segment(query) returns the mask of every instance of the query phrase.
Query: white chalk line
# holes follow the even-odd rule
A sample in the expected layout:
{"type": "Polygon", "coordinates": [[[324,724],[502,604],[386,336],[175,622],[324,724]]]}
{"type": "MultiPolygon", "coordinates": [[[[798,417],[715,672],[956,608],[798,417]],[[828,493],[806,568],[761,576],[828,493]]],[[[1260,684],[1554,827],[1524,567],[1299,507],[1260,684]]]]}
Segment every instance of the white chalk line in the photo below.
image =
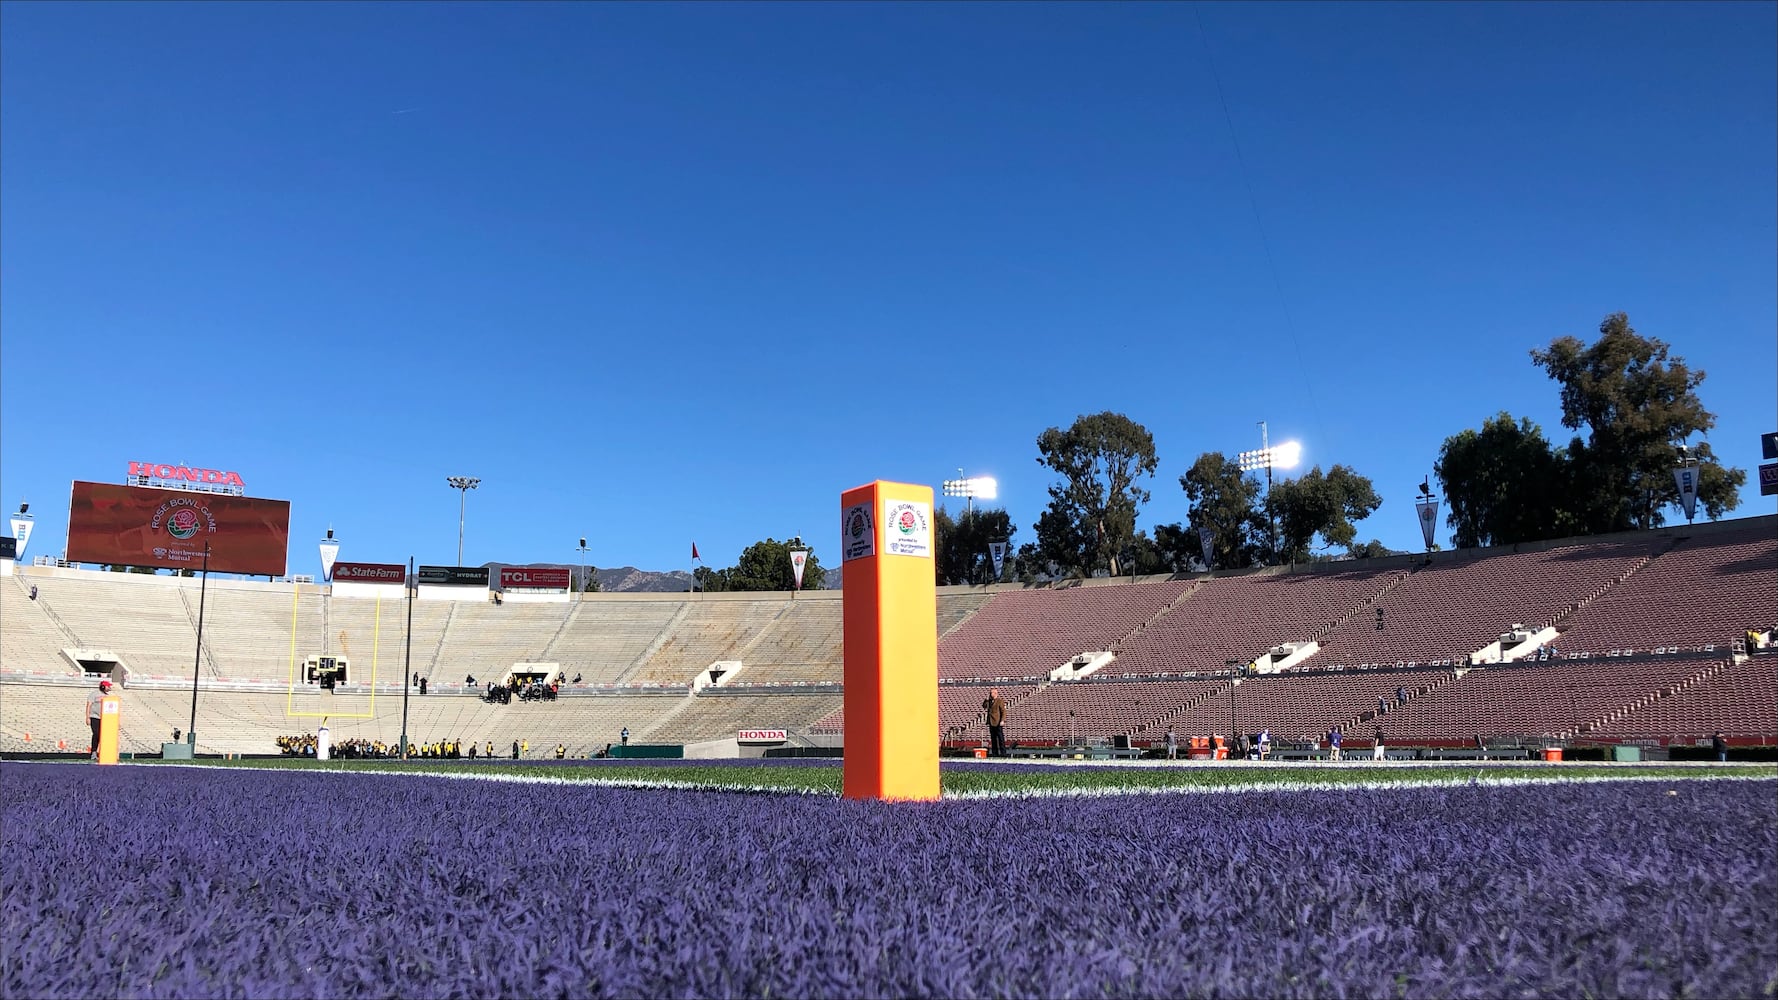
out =
{"type": "MultiPolygon", "coordinates": [[[[1699,768],[1692,774],[1572,774],[1548,773],[1496,776],[1445,774],[1393,779],[1325,780],[1285,780],[1217,785],[1150,786],[1146,785],[965,790],[944,792],[942,798],[947,801],[1038,798],[1071,798],[1280,792],[1456,788],[1474,787],[1503,788],[1545,784],[1638,783],[1717,781],[1778,781],[1778,772],[1762,766],[1743,774],[1699,768]]],[[[504,783],[658,790],[794,795],[839,798],[839,792],[829,789],[730,782],[709,782],[593,776],[564,776],[414,769],[231,767],[199,763],[137,763],[120,766],[283,773],[433,778],[504,783]]],[[[1489,767],[1506,766],[1542,770],[1524,765],[1470,765],[1489,767]]],[[[40,762],[77,765],[81,762],[40,762]]]]}

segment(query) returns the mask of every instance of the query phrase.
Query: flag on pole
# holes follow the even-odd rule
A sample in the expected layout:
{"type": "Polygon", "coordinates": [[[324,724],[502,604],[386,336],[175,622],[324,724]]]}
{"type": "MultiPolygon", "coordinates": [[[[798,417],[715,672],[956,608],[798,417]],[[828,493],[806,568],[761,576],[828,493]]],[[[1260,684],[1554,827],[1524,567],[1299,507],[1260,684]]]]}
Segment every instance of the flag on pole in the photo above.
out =
{"type": "Polygon", "coordinates": [[[691,557],[694,561],[698,561],[700,558],[696,544],[693,541],[691,548],[691,557]]]}

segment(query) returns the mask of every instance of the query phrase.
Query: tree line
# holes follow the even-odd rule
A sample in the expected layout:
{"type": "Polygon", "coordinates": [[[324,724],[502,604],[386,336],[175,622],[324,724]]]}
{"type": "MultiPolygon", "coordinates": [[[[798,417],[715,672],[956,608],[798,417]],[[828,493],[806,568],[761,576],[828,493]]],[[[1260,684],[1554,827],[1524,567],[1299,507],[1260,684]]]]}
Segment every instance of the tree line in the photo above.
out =
{"type": "MultiPolygon", "coordinates": [[[[1567,444],[1557,447],[1532,420],[1503,412],[1444,440],[1433,468],[1443,495],[1452,545],[1466,548],[1657,527],[1682,502],[1673,472],[1684,460],[1697,468],[1697,504],[1711,521],[1736,508],[1746,471],[1722,465],[1704,437],[1716,422],[1696,392],[1706,373],[1690,368],[1664,341],[1636,333],[1623,312],[1606,316],[1592,345],[1568,335],[1530,352],[1530,360],[1557,384],[1564,428],[1575,432],[1567,444]]],[[[1370,479],[1348,465],[1317,466],[1265,489],[1261,475],[1242,471],[1233,455],[1202,452],[1178,482],[1188,502],[1187,520],[1143,530],[1137,524],[1159,462],[1153,435],[1121,412],[1080,415],[1068,428],[1050,427],[1037,437],[1038,463],[1058,474],[1030,541],[1017,546],[997,578],[1030,580],[1181,572],[1390,554],[1379,540],[1359,541],[1358,525],[1383,504],[1370,479]]],[[[990,540],[1013,541],[1016,528],[1003,508],[977,510],[955,518],[938,511],[935,570],[939,583],[981,583],[996,579],[987,554],[990,540]]]]}

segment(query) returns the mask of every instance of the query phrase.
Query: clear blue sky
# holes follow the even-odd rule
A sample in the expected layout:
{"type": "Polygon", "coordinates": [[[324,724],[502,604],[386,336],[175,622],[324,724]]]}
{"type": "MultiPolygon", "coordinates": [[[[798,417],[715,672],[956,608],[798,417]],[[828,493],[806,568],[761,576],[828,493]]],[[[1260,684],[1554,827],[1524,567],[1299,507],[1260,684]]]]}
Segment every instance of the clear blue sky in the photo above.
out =
{"type": "MultiPolygon", "coordinates": [[[[1257,448],[1257,421],[1305,444],[1307,461],[1355,465],[1386,499],[1360,536],[1418,549],[1412,497],[1444,438],[1505,408],[1564,440],[1555,391],[1526,352],[1620,310],[1703,370],[1719,455],[1755,475],[1759,433],[1778,428],[1778,71],[1774,4],[1216,5],[1187,5],[4,4],[0,24],[0,504],[29,500],[40,522],[28,556],[61,550],[70,480],[121,481],[132,458],[240,470],[253,494],[293,501],[291,572],[317,572],[314,542],[330,523],[344,539],[343,560],[452,562],[459,501],[445,475],[482,476],[469,501],[466,562],[573,560],[582,534],[597,565],[685,569],[694,539],[709,565],[729,565],[748,542],[801,533],[835,563],[839,491],[877,477],[937,484],[958,469],[998,476],[1022,543],[1046,500],[1034,438],[1087,412],[1121,410],[1153,431],[1162,461],[1142,527],[1185,518],[1178,478],[1201,451],[1257,448]],[[1213,56],[1246,169],[1245,180],[1206,58],[1213,56]]],[[[1773,511],[1751,486],[1737,516],[1773,511]]]]}

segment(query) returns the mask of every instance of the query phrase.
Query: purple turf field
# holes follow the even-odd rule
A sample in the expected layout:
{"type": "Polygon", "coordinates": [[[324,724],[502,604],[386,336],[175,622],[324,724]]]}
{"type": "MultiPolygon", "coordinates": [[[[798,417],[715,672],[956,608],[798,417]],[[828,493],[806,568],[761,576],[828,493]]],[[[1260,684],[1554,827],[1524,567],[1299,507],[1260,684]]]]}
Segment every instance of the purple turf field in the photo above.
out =
{"type": "Polygon", "coordinates": [[[1770,997],[1778,977],[1778,781],[1724,780],[977,800],[894,806],[803,795],[638,790],[381,775],[0,763],[5,794],[0,994],[7,997],[979,996],[1770,997]]]}

